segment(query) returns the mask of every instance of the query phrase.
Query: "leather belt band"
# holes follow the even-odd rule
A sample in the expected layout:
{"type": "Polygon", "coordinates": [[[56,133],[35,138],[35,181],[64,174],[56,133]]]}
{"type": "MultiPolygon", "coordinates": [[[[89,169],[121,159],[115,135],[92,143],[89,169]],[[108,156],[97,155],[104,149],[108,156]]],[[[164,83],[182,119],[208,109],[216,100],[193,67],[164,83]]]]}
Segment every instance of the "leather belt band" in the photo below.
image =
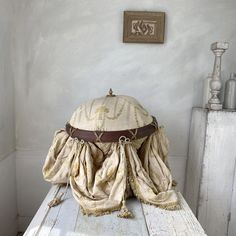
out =
{"type": "Polygon", "coordinates": [[[153,117],[153,122],[145,126],[135,129],[126,130],[112,131],[91,131],[79,129],[75,128],[68,123],[66,125],[66,131],[70,137],[75,138],[79,138],[77,139],[82,140],[90,142],[119,142],[120,138],[123,137],[131,139],[129,140],[134,140],[142,138],[150,135],[155,132],[158,128],[158,124],[155,117],[153,117]]]}

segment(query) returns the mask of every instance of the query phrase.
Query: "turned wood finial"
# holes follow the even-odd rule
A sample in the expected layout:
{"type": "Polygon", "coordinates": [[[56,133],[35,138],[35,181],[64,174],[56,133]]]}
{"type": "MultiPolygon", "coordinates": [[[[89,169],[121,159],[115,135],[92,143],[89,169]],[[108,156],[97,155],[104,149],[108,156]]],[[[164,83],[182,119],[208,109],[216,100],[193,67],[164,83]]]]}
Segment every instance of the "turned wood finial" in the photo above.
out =
{"type": "Polygon", "coordinates": [[[228,43],[226,42],[216,42],[211,45],[211,49],[215,56],[214,66],[212,76],[212,78],[210,82],[211,96],[211,97],[208,102],[208,108],[212,110],[221,110],[222,108],[222,104],[219,98],[219,95],[221,91],[222,86],[221,75],[221,59],[223,54],[228,48],[228,43]]]}
{"type": "Polygon", "coordinates": [[[114,97],[115,95],[113,93],[112,87],[111,89],[110,87],[107,97],[114,97]]]}

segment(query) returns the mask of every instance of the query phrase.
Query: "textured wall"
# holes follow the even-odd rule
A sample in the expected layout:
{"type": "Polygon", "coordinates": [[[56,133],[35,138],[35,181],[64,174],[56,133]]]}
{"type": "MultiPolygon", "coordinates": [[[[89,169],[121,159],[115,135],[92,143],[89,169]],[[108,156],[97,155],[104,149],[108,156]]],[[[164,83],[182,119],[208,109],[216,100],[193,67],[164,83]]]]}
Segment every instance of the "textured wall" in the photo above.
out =
{"type": "Polygon", "coordinates": [[[16,178],[15,171],[15,155],[16,154],[12,153],[2,160],[0,162],[0,235],[3,236],[16,236],[18,228],[17,208],[16,199],[16,181],[15,176],[16,178]]]}
{"type": "Polygon", "coordinates": [[[14,150],[15,146],[15,141],[14,118],[14,93],[12,68],[11,57],[11,37],[12,21],[11,19],[13,10],[11,5],[11,1],[5,0],[0,0],[0,160],[2,159],[14,150]]]}
{"type": "Polygon", "coordinates": [[[223,40],[230,41],[231,50],[224,57],[224,69],[233,70],[235,66],[235,56],[236,50],[235,23],[236,1],[213,0],[209,1],[156,1],[152,0],[142,1],[116,1],[95,0],[65,1],[61,0],[53,1],[24,0],[19,3],[19,17],[17,21],[16,73],[17,103],[17,149],[39,149],[48,147],[54,130],[64,125],[65,121],[70,117],[72,112],[81,102],[93,97],[104,95],[111,86],[117,94],[128,94],[137,98],[166,126],[171,142],[171,155],[186,156],[191,106],[201,103],[201,91],[199,81],[212,70],[213,55],[209,50],[210,43],[216,40],[223,40]],[[122,44],[122,29],[123,11],[128,9],[141,10],[165,11],[167,15],[165,44],[122,44]]]}
{"type": "Polygon", "coordinates": [[[179,181],[183,182],[187,152],[188,138],[191,109],[193,105],[201,104],[202,94],[202,79],[212,70],[213,62],[213,55],[209,49],[210,43],[223,40],[230,42],[230,49],[224,56],[223,67],[226,72],[233,71],[235,67],[236,43],[235,23],[236,9],[236,0],[211,0],[207,1],[181,0],[177,1],[131,0],[122,1],[92,0],[88,1],[58,0],[51,1],[45,0],[22,0],[18,5],[17,10],[15,53],[16,110],[16,126],[18,158],[17,162],[18,198],[21,216],[31,216],[40,202],[48,187],[42,183],[42,179],[37,179],[30,175],[26,177],[24,166],[28,168],[35,168],[35,176],[41,176],[40,169],[45,156],[40,154],[47,150],[51,142],[54,130],[64,126],[74,110],[80,103],[90,98],[105,95],[110,87],[118,94],[126,94],[136,97],[166,128],[171,144],[170,152],[174,171],[179,181]],[[164,44],[122,44],[123,16],[123,10],[141,10],[166,11],[166,32],[164,44]],[[33,190],[24,191],[24,185],[27,180],[31,183],[33,190]],[[30,197],[35,202],[34,207],[27,207],[26,200],[30,197]],[[37,186],[42,186],[37,195],[33,192],[37,186]]]}
{"type": "Polygon", "coordinates": [[[14,110],[14,92],[11,56],[11,47],[13,10],[12,1],[10,0],[0,0],[0,235],[7,236],[15,236],[17,229],[17,219],[16,196],[15,166],[15,157],[14,153],[15,147],[14,110]]]}

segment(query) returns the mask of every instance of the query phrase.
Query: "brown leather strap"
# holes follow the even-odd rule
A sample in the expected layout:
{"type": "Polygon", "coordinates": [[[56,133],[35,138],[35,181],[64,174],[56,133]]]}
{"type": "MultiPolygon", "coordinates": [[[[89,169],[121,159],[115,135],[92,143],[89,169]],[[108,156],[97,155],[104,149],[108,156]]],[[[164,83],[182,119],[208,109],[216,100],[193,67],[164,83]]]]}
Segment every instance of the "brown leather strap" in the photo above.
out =
{"type": "Polygon", "coordinates": [[[66,125],[66,132],[73,138],[77,138],[80,140],[82,140],[90,142],[119,142],[120,137],[124,136],[125,137],[130,139],[131,140],[139,139],[150,135],[154,132],[155,132],[158,127],[158,124],[155,117],[153,117],[153,122],[145,126],[135,129],[126,130],[114,131],[91,131],[79,129],[72,127],[68,122],[66,125]]]}

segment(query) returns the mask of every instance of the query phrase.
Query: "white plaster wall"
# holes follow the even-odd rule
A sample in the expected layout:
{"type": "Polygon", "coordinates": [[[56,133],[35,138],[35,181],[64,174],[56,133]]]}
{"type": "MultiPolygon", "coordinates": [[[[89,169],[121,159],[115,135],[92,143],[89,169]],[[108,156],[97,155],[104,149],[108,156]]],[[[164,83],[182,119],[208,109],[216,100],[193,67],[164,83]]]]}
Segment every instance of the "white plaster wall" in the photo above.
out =
{"type": "Polygon", "coordinates": [[[12,153],[2,160],[0,162],[0,235],[3,236],[16,236],[18,228],[18,224],[16,198],[16,181],[15,176],[16,178],[15,171],[15,155],[16,154],[12,153]]]}
{"type": "Polygon", "coordinates": [[[6,157],[10,153],[14,150],[15,146],[15,140],[14,117],[14,94],[13,79],[11,57],[11,44],[10,44],[12,36],[11,32],[12,26],[12,5],[11,1],[5,0],[0,0],[0,160],[6,157]]]}
{"type": "Polygon", "coordinates": [[[20,0],[17,6],[15,53],[16,116],[18,203],[21,226],[24,228],[30,217],[34,214],[49,186],[42,180],[41,167],[55,130],[63,126],[70,117],[75,108],[83,102],[93,97],[105,95],[111,86],[116,94],[126,94],[136,97],[166,128],[171,144],[170,153],[173,172],[180,184],[181,190],[185,172],[185,164],[187,152],[190,117],[192,106],[202,104],[202,79],[212,70],[214,57],[209,48],[211,43],[215,41],[230,41],[230,49],[223,57],[223,77],[227,76],[229,72],[235,70],[236,40],[235,24],[236,16],[236,0],[210,0],[206,1],[182,0],[177,1],[131,0],[122,1],[116,0],[76,0],[20,0]],[[122,44],[123,20],[123,10],[141,10],[166,11],[166,32],[164,44],[122,44]]]}
{"type": "Polygon", "coordinates": [[[15,139],[14,116],[14,90],[11,58],[11,47],[13,16],[13,2],[10,0],[0,0],[0,236],[15,236],[17,232],[17,218],[16,195],[15,165],[15,139]]]}

